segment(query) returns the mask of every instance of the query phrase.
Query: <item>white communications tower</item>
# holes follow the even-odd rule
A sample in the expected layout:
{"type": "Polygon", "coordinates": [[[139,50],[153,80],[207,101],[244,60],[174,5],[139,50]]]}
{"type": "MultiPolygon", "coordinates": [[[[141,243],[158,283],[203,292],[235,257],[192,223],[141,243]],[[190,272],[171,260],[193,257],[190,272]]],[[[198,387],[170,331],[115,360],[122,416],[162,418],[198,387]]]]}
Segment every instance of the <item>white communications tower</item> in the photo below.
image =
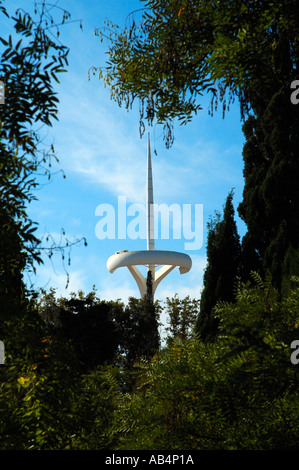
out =
{"type": "Polygon", "coordinates": [[[191,259],[187,254],[173,251],[155,250],[154,227],[154,210],[153,187],[150,141],[148,136],[147,169],[146,207],[147,215],[147,250],[137,251],[128,251],[124,250],[109,257],[107,263],[107,267],[110,273],[113,273],[117,268],[126,266],[129,270],[137,283],[141,297],[147,295],[147,280],[136,266],[140,265],[147,266],[148,272],[150,271],[152,276],[152,293],[153,297],[159,283],[178,265],[181,274],[186,273],[191,269],[192,263],[191,259]]]}

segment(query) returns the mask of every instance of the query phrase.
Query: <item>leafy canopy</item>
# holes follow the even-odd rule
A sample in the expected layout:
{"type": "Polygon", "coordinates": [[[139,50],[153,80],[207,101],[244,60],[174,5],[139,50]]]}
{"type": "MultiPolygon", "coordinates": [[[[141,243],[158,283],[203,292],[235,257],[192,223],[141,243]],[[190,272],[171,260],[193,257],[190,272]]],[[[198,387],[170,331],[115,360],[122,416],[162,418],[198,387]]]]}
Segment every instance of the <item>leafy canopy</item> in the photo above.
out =
{"type": "Polygon", "coordinates": [[[108,59],[106,68],[93,68],[94,74],[98,70],[99,76],[111,89],[111,97],[120,104],[130,108],[137,98],[140,102],[140,115],[141,131],[144,130],[144,118],[151,124],[155,118],[167,128],[166,143],[171,144],[171,121],[177,117],[183,124],[187,122],[202,108],[198,99],[205,93],[211,93],[211,110],[217,107],[218,101],[222,101],[224,112],[232,100],[236,97],[240,100],[242,118],[252,108],[255,112],[262,96],[263,100],[268,100],[276,81],[283,79],[289,80],[281,63],[288,63],[291,69],[299,59],[298,38],[298,11],[295,0],[280,1],[226,0],[216,1],[180,0],[150,0],[145,3],[145,7],[129,15],[125,28],[121,29],[108,22],[104,27],[96,30],[96,34],[108,41],[108,59]]]}

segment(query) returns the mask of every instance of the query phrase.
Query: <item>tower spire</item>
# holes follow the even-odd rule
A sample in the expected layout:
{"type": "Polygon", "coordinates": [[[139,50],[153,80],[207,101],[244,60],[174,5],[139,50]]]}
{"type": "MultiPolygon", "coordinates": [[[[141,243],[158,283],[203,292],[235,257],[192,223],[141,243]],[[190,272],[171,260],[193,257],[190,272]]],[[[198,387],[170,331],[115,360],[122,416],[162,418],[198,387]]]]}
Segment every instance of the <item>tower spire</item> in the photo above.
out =
{"type": "Polygon", "coordinates": [[[147,222],[147,250],[155,250],[154,233],[154,212],[153,185],[152,170],[151,157],[150,136],[148,133],[148,141],[147,164],[147,175],[146,198],[147,222]]]}
{"type": "Polygon", "coordinates": [[[191,259],[188,254],[170,251],[155,250],[154,227],[154,209],[153,186],[150,140],[150,134],[148,134],[147,167],[146,194],[146,211],[147,233],[147,250],[137,251],[126,251],[118,252],[108,258],[107,265],[108,270],[112,273],[119,267],[126,266],[134,278],[138,286],[141,297],[148,295],[153,299],[157,287],[162,280],[177,266],[181,274],[186,273],[191,269],[192,263],[191,259]],[[147,266],[148,274],[146,279],[138,268],[137,265],[147,266]],[[151,277],[151,288],[149,292],[148,283],[151,277]],[[157,271],[155,267],[159,267],[157,271]]]}
{"type": "MultiPolygon", "coordinates": [[[[150,135],[148,132],[148,141],[147,164],[147,184],[146,199],[147,221],[147,250],[152,252],[155,248],[154,231],[154,209],[153,186],[152,169],[151,158],[150,135]]],[[[155,264],[148,264],[148,277],[151,272],[151,285],[155,277],[155,264]]],[[[148,291],[148,285],[147,288],[148,291]]]]}

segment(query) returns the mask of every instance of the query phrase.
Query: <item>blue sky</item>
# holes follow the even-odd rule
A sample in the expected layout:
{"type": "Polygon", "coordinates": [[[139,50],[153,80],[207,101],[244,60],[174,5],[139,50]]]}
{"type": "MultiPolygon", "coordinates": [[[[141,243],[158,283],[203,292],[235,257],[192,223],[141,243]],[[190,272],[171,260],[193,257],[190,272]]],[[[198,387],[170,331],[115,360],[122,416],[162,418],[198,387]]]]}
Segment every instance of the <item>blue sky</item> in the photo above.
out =
{"type": "MultiPolygon", "coordinates": [[[[70,11],[73,20],[82,20],[83,31],[76,22],[61,27],[60,40],[70,48],[68,72],[60,77],[61,83],[57,88],[59,102],[58,122],[45,131],[45,141],[49,144],[53,143],[60,161],[52,170],[57,172],[50,184],[43,184],[36,194],[39,199],[28,208],[31,218],[39,224],[38,235],[50,233],[57,240],[63,227],[70,241],[85,235],[88,245],[73,246],[71,253],[71,265],[66,267],[71,280],[66,290],[66,273],[59,255],[55,256],[51,263],[46,257],[44,264],[37,269],[37,274],[33,279],[35,288],[56,288],[58,295],[68,296],[72,292],[82,290],[87,294],[95,286],[99,297],[106,300],[120,299],[126,303],[129,296],[140,296],[136,284],[126,268],[120,268],[111,275],[106,268],[107,258],[120,249],[146,249],[146,240],[97,239],[94,229],[99,219],[94,213],[99,204],[110,204],[117,210],[118,196],[126,196],[128,205],[132,203],[145,203],[147,132],[151,133],[152,156],[155,203],[203,205],[204,227],[203,247],[186,252],[192,257],[193,266],[189,273],[180,276],[178,268],[162,281],[156,292],[156,298],[162,300],[177,293],[181,297],[200,298],[204,270],[206,263],[206,224],[215,211],[221,211],[230,189],[235,188],[234,207],[242,200],[243,182],[242,147],[244,142],[238,104],[233,105],[224,120],[220,110],[212,118],[208,113],[208,99],[204,98],[202,102],[204,109],[186,126],[175,125],[175,141],[171,149],[166,149],[160,127],[146,128],[145,136],[140,139],[138,104],[129,113],[110,99],[110,93],[95,76],[88,80],[88,71],[93,66],[104,66],[106,44],[94,35],[95,28],[103,26],[106,18],[123,27],[127,16],[132,10],[140,8],[144,4],[136,0],[123,1],[119,0],[106,1],[60,0],[59,5],[70,11]],[[65,180],[59,170],[66,174],[65,180]]],[[[155,249],[184,251],[185,239],[158,240],[155,249]]],[[[29,0],[8,1],[13,11],[16,6],[28,7],[29,0]]],[[[235,212],[240,235],[245,234],[245,227],[235,212]]]]}

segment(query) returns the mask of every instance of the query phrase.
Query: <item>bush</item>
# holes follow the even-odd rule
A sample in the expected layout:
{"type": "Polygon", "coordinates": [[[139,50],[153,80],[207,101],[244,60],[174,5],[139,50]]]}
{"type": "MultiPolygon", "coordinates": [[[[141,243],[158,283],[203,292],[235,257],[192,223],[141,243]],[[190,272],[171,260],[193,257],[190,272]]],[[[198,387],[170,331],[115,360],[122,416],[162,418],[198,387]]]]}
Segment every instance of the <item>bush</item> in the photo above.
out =
{"type": "Polygon", "coordinates": [[[299,323],[299,294],[298,281],[287,298],[280,299],[277,291],[273,289],[269,280],[264,282],[254,274],[254,285],[240,283],[237,290],[235,302],[219,304],[215,310],[220,320],[220,330],[217,340],[210,344],[202,344],[195,340],[177,341],[156,355],[150,363],[144,364],[139,379],[139,385],[134,394],[121,396],[114,419],[113,430],[118,442],[117,448],[129,450],[144,449],[150,450],[235,449],[298,449],[297,431],[299,424],[298,408],[299,404],[297,368],[290,361],[291,343],[296,337],[296,328],[299,323]]]}

